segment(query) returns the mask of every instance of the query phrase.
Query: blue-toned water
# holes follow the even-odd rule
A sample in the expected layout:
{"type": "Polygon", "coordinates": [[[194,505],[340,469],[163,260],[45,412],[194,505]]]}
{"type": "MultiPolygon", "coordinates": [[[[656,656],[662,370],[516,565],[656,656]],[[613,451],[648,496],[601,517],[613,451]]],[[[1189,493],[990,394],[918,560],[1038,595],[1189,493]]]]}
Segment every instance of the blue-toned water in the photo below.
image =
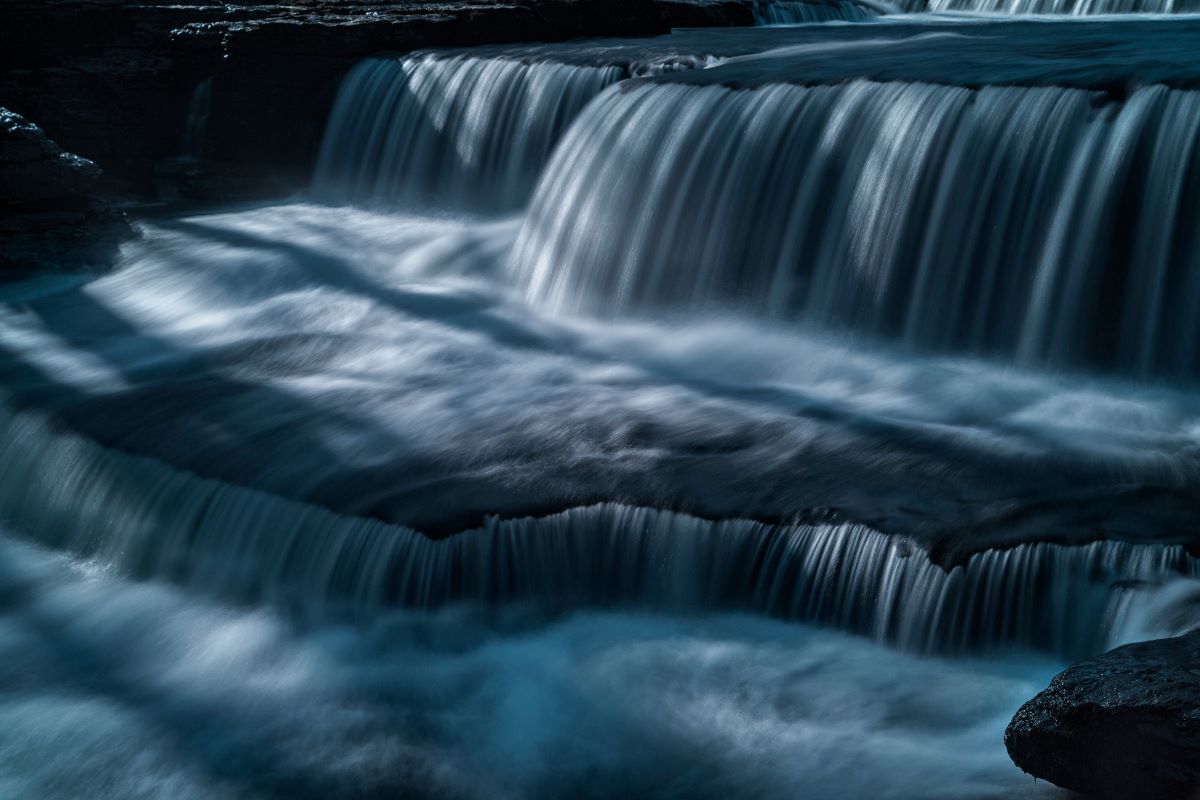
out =
{"type": "Polygon", "coordinates": [[[783,3],[760,7],[758,28],[682,31],[660,38],[433,51],[370,59],[350,71],[330,119],[307,198],[146,218],[112,270],[41,277],[0,289],[0,798],[61,798],[961,798],[1062,797],[1010,764],[1001,737],[1010,715],[1069,661],[1120,644],[1196,628],[1200,475],[1200,248],[1189,222],[1200,209],[1200,17],[1080,3],[913,13],[881,4],[783,3]]]}

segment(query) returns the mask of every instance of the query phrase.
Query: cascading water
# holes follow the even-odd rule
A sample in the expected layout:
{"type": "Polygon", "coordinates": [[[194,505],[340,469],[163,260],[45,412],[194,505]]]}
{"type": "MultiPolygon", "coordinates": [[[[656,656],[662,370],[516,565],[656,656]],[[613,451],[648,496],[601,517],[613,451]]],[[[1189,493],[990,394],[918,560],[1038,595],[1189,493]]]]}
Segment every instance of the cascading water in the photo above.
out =
{"type": "Polygon", "coordinates": [[[209,118],[211,114],[213,78],[207,78],[196,85],[191,96],[182,141],[182,152],[185,157],[196,160],[202,160],[207,137],[209,118]]]}
{"type": "Polygon", "coordinates": [[[1140,14],[1191,14],[1200,13],[1200,0],[919,0],[913,9],[944,12],[955,11],[1001,14],[1054,14],[1077,15],[1140,14]]]}
{"type": "Polygon", "coordinates": [[[854,0],[761,0],[753,5],[753,11],[756,25],[790,25],[837,21],[858,21],[870,19],[884,13],[880,7],[854,0]]]}
{"type": "Polygon", "coordinates": [[[157,463],[107,450],[77,437],[57,435],[36,418],[16,417],[0,422],[0,517],[38,542],[119,567],[132,577],[170,579],[210,595],[243,603],[271,602],[299,611],[308,621],[335,619],[342,614],[366,620],[388,608],[434,609],[461,603],[507,604],[532,601],[559,607],[631,607],[689,612],[735,609],[834,626],[918,653],[965,653],[1018,644],[1069,657],[1096,652],[1146,592],[1172,577],[1200,577],[1200,563],[1178,547],[1101,542],[1072,546],[1038,543],[982,552],[947,570],[930,562],[917,543],[852,524],[765,524],[744,520],[708,521],[676,513],[611,505],[581,508],[543,518],[489,519],[483,527],[438,542],[403,527],[355,517],[167,469],[157,463]],[[17,476],[48,489],[31,493],[17,476]],[[1127,589],[1129,582],[1144,582],[1143,590],[1127,589]]]}
{"type": "Polygon", "coordinates": [[[724,305],[843,326],[916,344],[1058,364],[1101,364],[1130,374],[1200,374],[1200,332],[1190,318],[1200,291],[1200,242],[1188,221],[1200,212],[1200,92],[1142,88],[1121,102],[1084,90],[1011,87],[972,89],[933,85],[856,82],[841,86],[802,87],[775,85],[747,91],[653,83],[613,89],[587,108],[549,164],[510,262],[534,299],[565,309],[701,308],[724,305]]]}
{"type": "MultiPolygon", "coordinates": [[[[1200,629],[1196,496],[1200,496],[1200,335],[1192,310],[1200,296],[1200,100],[1195,19],[1066,19],[1102,9],[1101,3],[976,3],[983,12],[1054,11],[1065,19],[919,14],[888,18],[890,5],[841,1],[755,4],[760,29],[689,31],[651,40],[593,40],[368,59],[347,76],[328,124],[312,190],[317,200],[144,221],[111,273],[55,275],[0,286],[0,686],[0,795],[208,800],[604,797],[855,800],[1055,799],[1059,793],[1020,774],[1003,752],[1002,730],[1014,711],[1070,659],[1126,642],[1200,629]],[[1076,370],[1017,369],[1014,361],[1076,370]]],[[[201,129],[211,89],[200,86],[188,130],[201,129]]]]}
{"type": "Polygon", "coordinates": [[[330,119],[316,170],[315,189],[321,197],[393,205],[431,205],[494,211],[522,207],[560,133],[599,91],[625,76],[622,69],[455,56],[419,55],[398,59],[372,59],[358,65],[346,79],[330,119]]]}

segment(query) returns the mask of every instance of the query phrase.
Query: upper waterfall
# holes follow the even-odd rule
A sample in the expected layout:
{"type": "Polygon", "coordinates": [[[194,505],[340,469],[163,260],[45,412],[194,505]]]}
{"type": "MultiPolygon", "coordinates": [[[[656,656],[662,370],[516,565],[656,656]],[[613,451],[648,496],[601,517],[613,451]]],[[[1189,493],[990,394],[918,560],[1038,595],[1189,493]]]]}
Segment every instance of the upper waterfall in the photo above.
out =
{"type": "Polygon", "coordinates": [[[425,204],[483,210],[510,210],[524,204],[548,155],[559,136],[585,104],[605,87],[624,77],[623,69],[426,54],[397,59],[370,59],[359,64],[345,80],[332,113],[318,161],[314,186],[319,195],[334,199],[396,204],[425,204]]]}
{"type": "Polygon", "coordinates": [[[1190,222],[1200,211],[1200,93],[1147,86],[1120,102],[1100,92],[1052,87],[963,87],[858,81],[836,86],[767,85],[751,91],[668,83],[621,86],[589,105],[547,167],[510,262],[532,298],[562,308],[612,312],[662,305],[687,308],[727,306],[854,329],[929,347],[999,354],[1031,362],[1097,364],[1135,374],[1196,375],[1200,370],[1200,333],[1189,318],[1200,293],[1200,242],[1190,222]]]}
{"type": "Polygon", "coordinates": [[[914,10],[945,11],[961,11],[1003,14],[1062,14],[1078,16],[1112,14],[1190,14],[1200,12],[1200,0],[919,0],[914,10]]]}
{"type": "Polygon", "coordinates": [[[757,25],[788,25],[835,21],[859,21],[871,19],[889,10],[883,4],[857,0],[781,0],[760,0],[753,5],[754,20],[757,25]]]}

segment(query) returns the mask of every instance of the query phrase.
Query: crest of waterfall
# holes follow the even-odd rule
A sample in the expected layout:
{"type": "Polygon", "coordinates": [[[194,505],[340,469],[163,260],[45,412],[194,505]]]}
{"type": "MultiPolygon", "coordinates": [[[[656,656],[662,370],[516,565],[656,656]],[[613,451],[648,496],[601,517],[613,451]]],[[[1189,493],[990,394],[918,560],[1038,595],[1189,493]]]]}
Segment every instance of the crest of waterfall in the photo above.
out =
{"type": "Polygon", "coordinates": [[[1195,377],[1200,371],[1200,332],[1192,315],[1200,296],[1200,240],[1192,222],[1200,212],[1200,92],[1144,87],[1118,103],[1097,92],[1050,87],[961,87],[860,81],[834,86],[769,85],[753,90],[651,83],[612,89],[592,103],[564,138],[539,186],[509,264],[534,300],[566,310],[617,312],[657,306],[693,308],[733,305],[761,314],[799,318],[939,349],[996,354],[1036,363],[1099,365],[1128,373],[1195,377]]]}
{"type": "Polygon", "coordinates": [[[918,5],[923,9],[942,12],[957,11],[1002,14],[1050,14],[1079,16],[1113,14],[1183,14],[1200,13],[1200,0],[922,0],[918,5]]]}
{"type": "Polygon", "coordinates": [[[871,19],[884,13],[875,6],[848,0],[760,0],[753,5],[755,25],[789,25],[835,21],[859,21],[871,19]]]}
{"type": "Polygon", "coordinates": [[[431,609],[464,602],[492,604],[528,601],[564,606],[628,606],[679,611],[746,610],[834,626],[918,652],[960,652],[1004,645],[1031,646],[1066,656],[1094,652],[1107,640],[1115,601],[1129,602],[1130,580],[1154,584],[1173,577],[1200,575],[1200,563],[1178,546],[1099,542],[1073,546],[1039,543],[977,553],[950,570],[934,564],[914,542],[853,524],[768,524],[747,520],[709,521],[678,513],[610,504],[579,508],[546,517],[487,521],[481,528],[439,540],[377,520],[351,516],[171,469],[161,463],[104,448],[26,414],[0,417],[0,515],[15,532],[138,577],[170,580],[214,596],[246,603],[273,602],[315,621],[334,615],[369,615],[385,607],[431,609]]]}
{"type": "Polygon", "coordinates": [[[428,205],[487,211],[511,210],[525,205],[541,169],[562,132],[589,101],[609,85],[625,76],[619,67],[576,66],[554,63],[525,63],[514,59],[424,54],[398,59],[369,59],[356,66],[344,81],[330,118],[317,165],[314,187],[318,195],[331,199],[397,205],[428,205]]]}

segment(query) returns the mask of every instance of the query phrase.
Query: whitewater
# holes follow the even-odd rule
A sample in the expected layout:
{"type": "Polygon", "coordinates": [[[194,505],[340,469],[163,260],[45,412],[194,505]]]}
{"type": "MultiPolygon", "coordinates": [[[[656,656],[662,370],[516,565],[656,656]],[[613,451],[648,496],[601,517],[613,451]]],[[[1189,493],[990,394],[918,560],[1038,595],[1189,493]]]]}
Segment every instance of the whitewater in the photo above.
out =
{"type": "MultiPolygon", "coordinates": [[[[0,690],[0,797],[121,798],[1056,798],[1066,794],[1020,773],[1001,738],[1011,714],[1070,661],[1117,645],[1200,628],[1200,508],[1200,241],[1190,221],[1200,210],[1200,21],[1187,2],[930,2],[919,7],[853,2],[760,4],[755,29],[679,31],[667,37],[427,52],[367,59],[346,76],[304,196],[239,207],[146,213],[111,271],[46,275],[0,286],[0,690]],[[1086,60],[1050,45],[1074,41],[1086,60]]],[[[179,127],[195,153],[211,85],[179,127]]]]}

